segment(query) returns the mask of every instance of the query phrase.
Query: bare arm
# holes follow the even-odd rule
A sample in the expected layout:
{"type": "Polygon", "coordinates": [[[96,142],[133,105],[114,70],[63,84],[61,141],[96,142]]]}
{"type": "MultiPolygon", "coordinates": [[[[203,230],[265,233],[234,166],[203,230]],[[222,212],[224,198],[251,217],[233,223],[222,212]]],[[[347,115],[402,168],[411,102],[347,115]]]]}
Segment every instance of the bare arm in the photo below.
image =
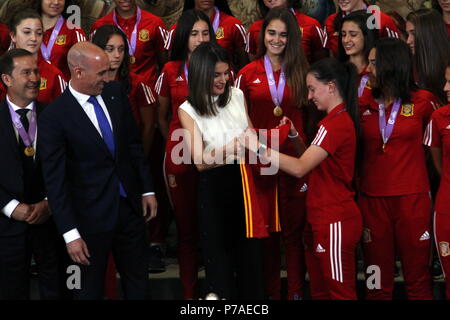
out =
{"type": "Polygon", "coordinates": [[[227,162],[227,156],[234,156],[237,151],[237,138],[233,139],[231,142],[219,149],[215,149],[209,152],[205,152],[202,137],[199,129],[194,120],[183,110],[179,108],[178,112],[179,118],[184,129],[187,130],[188,137],[184,137],[184,140],[188,145],[194,163],[199,171],[201,171],[220,166],[227,162]]]}

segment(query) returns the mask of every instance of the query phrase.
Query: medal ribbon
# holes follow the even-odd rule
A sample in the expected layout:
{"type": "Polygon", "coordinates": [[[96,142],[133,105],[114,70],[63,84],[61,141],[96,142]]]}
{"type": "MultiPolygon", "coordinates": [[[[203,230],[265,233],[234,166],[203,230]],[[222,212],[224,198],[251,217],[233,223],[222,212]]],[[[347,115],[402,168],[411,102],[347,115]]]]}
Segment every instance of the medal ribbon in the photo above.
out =
{"type": "Polygon", "coordinates": [[[219,26],[220,12],[218,8],[216,7],[214,7],[215,12],[215,16],[213,22],[212,21],[212,25],[214,32],[215,33],[216,33],[219,26]]]}
{"type": "Polygon", "coordinates": [[[184,66],[184,73],[186,82],[188,82],[188,70],[187,63],[185,63],[184,66]]]}
{"type": "Polygon", "coordinates": [[[275,77],[274,79],[273,71],[269,57],[266,54],[264,57],[264,65],[267,79],[272,99],[275,105],[275,106],[279,107],[281,104],[283,97],[285,86],[286,81],[285,76],[284,69],[282,66],[279,79],[278,87],[276,87],[275,77]]]}
{"type": "Polygon", "coordinates": [[[32,110],[30,110],[31,114],[31,117],[29,123],[29,129],[28,134],[26,131],[20,119],[20,117],[14,110],[8,101],[8,105],[13,124],[14,126],[17,130],[20,136],[26,147],[32,147],[32,145],[35,139],[37,130],[37,123],[35,111],[34,104],[32,110]]]}
{"type": "MultiPolygon", "coordinates": [[[[138,6],[137,8],[136,21],[133,31],[131,35],[131,43],[127,35],[127,40],[129,48],[129,53],[130,57],[134,56],[135,55],[137,39],[137,28],[141,20],[141,14],[142,16],[141,10],[138,6]]],[[[122,29],[117,20],[117,18],[115,10],[113,12],[113,19],[114,23],[120,30],[126,34],[124,30],[122,29]]]]}
{"type": "Polygon", "coordinates": [[[51,55],[52,50],[55,42],[62,27],[64,22],[63,16],[59,16],[59,17],[53,30],[47,46],[43,43],[41,45],[40,49],[43,57],[46,61],[50,61],[51,55]]]}
{"type": "Polygon", "coordinates": [[[386,124],[385,111],[385,107],[384,103],[380,103],[379,106],[379,125],[380,131],[383,141],[384,144],[388,144],[387,143],[392,133],[398,114],[401,103],[401,99],[398,99],[394,102],[392,110],[390,114],[388,122],[386,124]]]}
{"type": "Polygon", "coordinates": [[[369,80],[369,76],[367,75],[363,75],[365,76],[362,76],[360,83],[360,85],[358,89],[358,97],[361,97],[364,91],[364,89],[369,80]]]}

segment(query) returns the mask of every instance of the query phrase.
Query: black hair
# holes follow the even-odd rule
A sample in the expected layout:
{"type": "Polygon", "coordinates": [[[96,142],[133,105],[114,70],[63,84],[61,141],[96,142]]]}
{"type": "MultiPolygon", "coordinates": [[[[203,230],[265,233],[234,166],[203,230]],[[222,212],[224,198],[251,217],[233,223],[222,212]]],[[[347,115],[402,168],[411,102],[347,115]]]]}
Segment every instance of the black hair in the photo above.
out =
{"type": "MultiPolygon", "coordinates": [[[[17,58],[28,56],[32,56],[34,55],[30,52],[24,49],[19,48],[15,48],[10,50],[3,54],[0,58],[0,76],[4,74],[11,76],[14,69],[14,59],[17,58]]],[[[1,82],[5,85],[3,81],[3,78],[1,82]]]]}
{"type": "MultiPolygon", "coordinates": [[[[301,9],[302,8],[302,4],[300,0],[287,0],[287,4],[286,2],[287,8],[301,9]]],[[[258,4],[259,10],[263,18],[266,16],[269,11],[269,8],[266,7],[263,1],[264,0],[258,0],[258,4]]]]}
{"type": "Polygon", "coordinates": [[[450,59],[450,42],[446,27],[439,13],[433,9],[425,8],[412,12],[407,16],[407,20],[414,25],[414,41],[415,53],[413,57],[415,70],[417,75],[417,80],[418,86],[431,92],[437,97],[441,104],[445,104],[447,100],[447,96],[442,89],[445,82],[444,79],[446,66],[446,62],[450,59]]]}
{"type": "Polygon", "coordinates": [[[217,115],[217,107],[222,108],[229,102],[231,97],[230,91],[230,80],[226,82],[224,93],[219,96],[216,103],[213,103],[213,85],[215,74],[215,67],[218,62],[223,62],[230,65],[229,57],[225,49],[216,43],[214,42],[204,42],[195,49],[191,56],[189,64],[188,84],[189,92],[188,101],[200,116],[213,116],[217,115]]]}
{"type": "Polygon", "coordinates": [[[17,27],[23,20],[28,19],[38,19],[41,23],[42,26],[42,21],[41,17],[38,13],[37,11],[28,8],[28,9],[21,10],[15,13],[8,22],[8,27],[10,31],[14,34],[16,34],[16,29],[17,27]]]}
{"type": "Polygon", "coordinates": [[[383,95],[388,95],[391,99],[396,99],[400,98],[403,102],[409,102],[411,98],[411,92],[417,89],[413,79],[412,56],[409,46],[404,41],[393,38],[385,38],[377,40],[374,47],[376,50],[376,82],[371,94],[376,98],[382,98],[383,95]]]}
{"type": "Polygon", "coordinates": [[[359,10],[349,14],[342,19],[341,28],[339,29],[338,54],[339,60],[344,62],[349,60],[349,56],[345,52],[344,48],[342,44],[342,27],[345,22],[353,22],[358,25],[358,26],[362,32],[364,39],[364,46],[363,50],[365,58],[367,64],[367,58],[370,51],[373,47],[375,42],[378,38],[378,31],[375,29],[369,29],[367,26],[367,19],[371,16],[364,10],[359,10]]]}
{"type": "Polygon", "coordinates": [[[103,25],[96,30],[92,38],[92,43],[98,45],[101,49],[105,50],[107,44],[110,39],[113,35],[117,35],[121,36],[124,42],[124,57],[123,61],[120,66],[118,72],[119,77],[119,81],[122,85],[125,91],[125,92],[129,93],[131,89],[130,71],[129,62],[130,57],[128,43],[126,35],[116,26],[112,25],[103,25]]]}
{"type": "MultiPolygon", "coordinates": [[[[221,11],[229,15],[233,15],[227,1],[225,0],[215,0],[215,6],[221,11]]],[[[195,4],[194,0],[184,0],[184,5],[183,9],[184,11],[188,10],[193,9],[195,8],[195,4]]]]}
{"type": "Polygon", "coordinates": [[[170,60],[173,61],[187,61],[189,52],[188,43],[190,34],[194,25],[197,21],[204,21],[207,23],[210,35],[210,41],[216,41],[215,35],[209,19],[206,14],[199,10],[192,9],[184,11],[181,16],[177,23],[171,51],[170,60]]]}
{"type": "MultiPolygon", "coordinates": [[[[356,139],[355,166],[355,175],[358,174],[362,157],[360,138],[361,134],[360,123],[360,118],[357,87],[357,73],[356,66],[349,62],[341,62],[335,58],[325,58],[311,65],[308,71],[308,74],[312,74],[317,80],[325,84],[332,82],[335,84],[338,91],[346,106],[346,110],[350,117],[353,123],[355,131],[356,139]]],[[[356,188],[356,179],[353,182],[356,188]]]]}
{"type": "Polygon", "coordinates": [[[359,119],[359,110],[357,88],[357,74],[356,67],[351,63],[347,62],[343,63],[335,58],[327,58],[320,60],[309,67],[308,74],[312,74],[317,80],[325,84],[332,82],[335,84],[341,97],[345,103],[347,111],[351,118],[354,124],[357,137],[359,137],[360,130],[359,119]]]}

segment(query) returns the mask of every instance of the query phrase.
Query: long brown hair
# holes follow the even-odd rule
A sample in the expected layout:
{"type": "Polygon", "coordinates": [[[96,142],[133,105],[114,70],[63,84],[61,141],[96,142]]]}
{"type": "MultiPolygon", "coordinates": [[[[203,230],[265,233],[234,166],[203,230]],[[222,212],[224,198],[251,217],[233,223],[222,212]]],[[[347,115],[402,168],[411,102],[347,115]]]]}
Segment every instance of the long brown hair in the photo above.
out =
{"type": "Polygon", "coordinates": [[[265,47],[264,40],[265,34],[267,27],[272,20],[280,20],[286,25],[287,33],[287,42],[283,54],[282,59],[285,71],[286,79],[292,93],[293,99],[298,102],[298,108],[308,103],[306,84],[306,72],[308,68],[308,63],[303,48],[298,46],[301,45],[301,39],[300,28],[293,14],[289,9],[282,7],[275,7],[269,11],[264,20],[263,26],[259,35],[258,59],[262,57],[266,54],[267,48],[265,47]]]}
{"type": "Polygon", "coordinates": [[[442,89],[445,83],[445,74],[447,63],[450,59],[450,43],[446,28],[440,15],[435,9],[421,9],[411,12],[406,19],[413,24],[415,29],[415,45],[414,64],[418,77],[418,86],[431,92],[439,99],[442,104],[446,104],[447,97],[442,89]]]}

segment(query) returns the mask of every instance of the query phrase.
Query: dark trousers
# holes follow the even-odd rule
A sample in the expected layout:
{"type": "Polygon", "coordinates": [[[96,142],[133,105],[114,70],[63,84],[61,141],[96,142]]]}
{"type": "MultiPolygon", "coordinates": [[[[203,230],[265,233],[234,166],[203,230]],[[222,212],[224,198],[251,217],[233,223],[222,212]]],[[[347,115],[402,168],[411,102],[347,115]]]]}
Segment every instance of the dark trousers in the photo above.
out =
{"type": "Polygon", "coordinates": [[[199,186],[199,227],[201,243],[204,255],[206,273],[207,291],[218,294],[220,298],[230,299],[234,298],[243,299],[263,299],[264,294],[262,244],[260,239],[246,239],[245,224],[245,213],[239,167],[235,165],[227,165],[205,171],[200,173],[199,186]]]}
{"type": "Polygon", "coordinates": [[[86,243],[90,256],[90,266],[79,265],[81,270],[81,289],[73,289],[74,300],[97,300],[104,298],[105,280],[105,276],[108,259],[110,252],[112,252],[117,269],[120,274],[123,294],[124,299],[137,300],[142,300],[147,298],[148,279],[146,253],[145,224],[143,217],[135,214],[128,200],[121,198],[120,202],[119,219],[116,229],[112,232],[108,232],[95,234],[81,234],[82,238],[86,243]]]}
{"type": "Polygon", "coordinates": [[[58,235],[53,221],[50,220],[41,225],[35,225],[29,226],[25,232],[14,236],[0,237],[0,299],[4,300],[26,300],[30,298],[30,268],[31,256],[33,255],[37,265],[39,277],[39,287],[40,299],[62,299],[62,276],[64,272],[58,256],[61,252],[60,247],[62,239],[58,235]]]}

